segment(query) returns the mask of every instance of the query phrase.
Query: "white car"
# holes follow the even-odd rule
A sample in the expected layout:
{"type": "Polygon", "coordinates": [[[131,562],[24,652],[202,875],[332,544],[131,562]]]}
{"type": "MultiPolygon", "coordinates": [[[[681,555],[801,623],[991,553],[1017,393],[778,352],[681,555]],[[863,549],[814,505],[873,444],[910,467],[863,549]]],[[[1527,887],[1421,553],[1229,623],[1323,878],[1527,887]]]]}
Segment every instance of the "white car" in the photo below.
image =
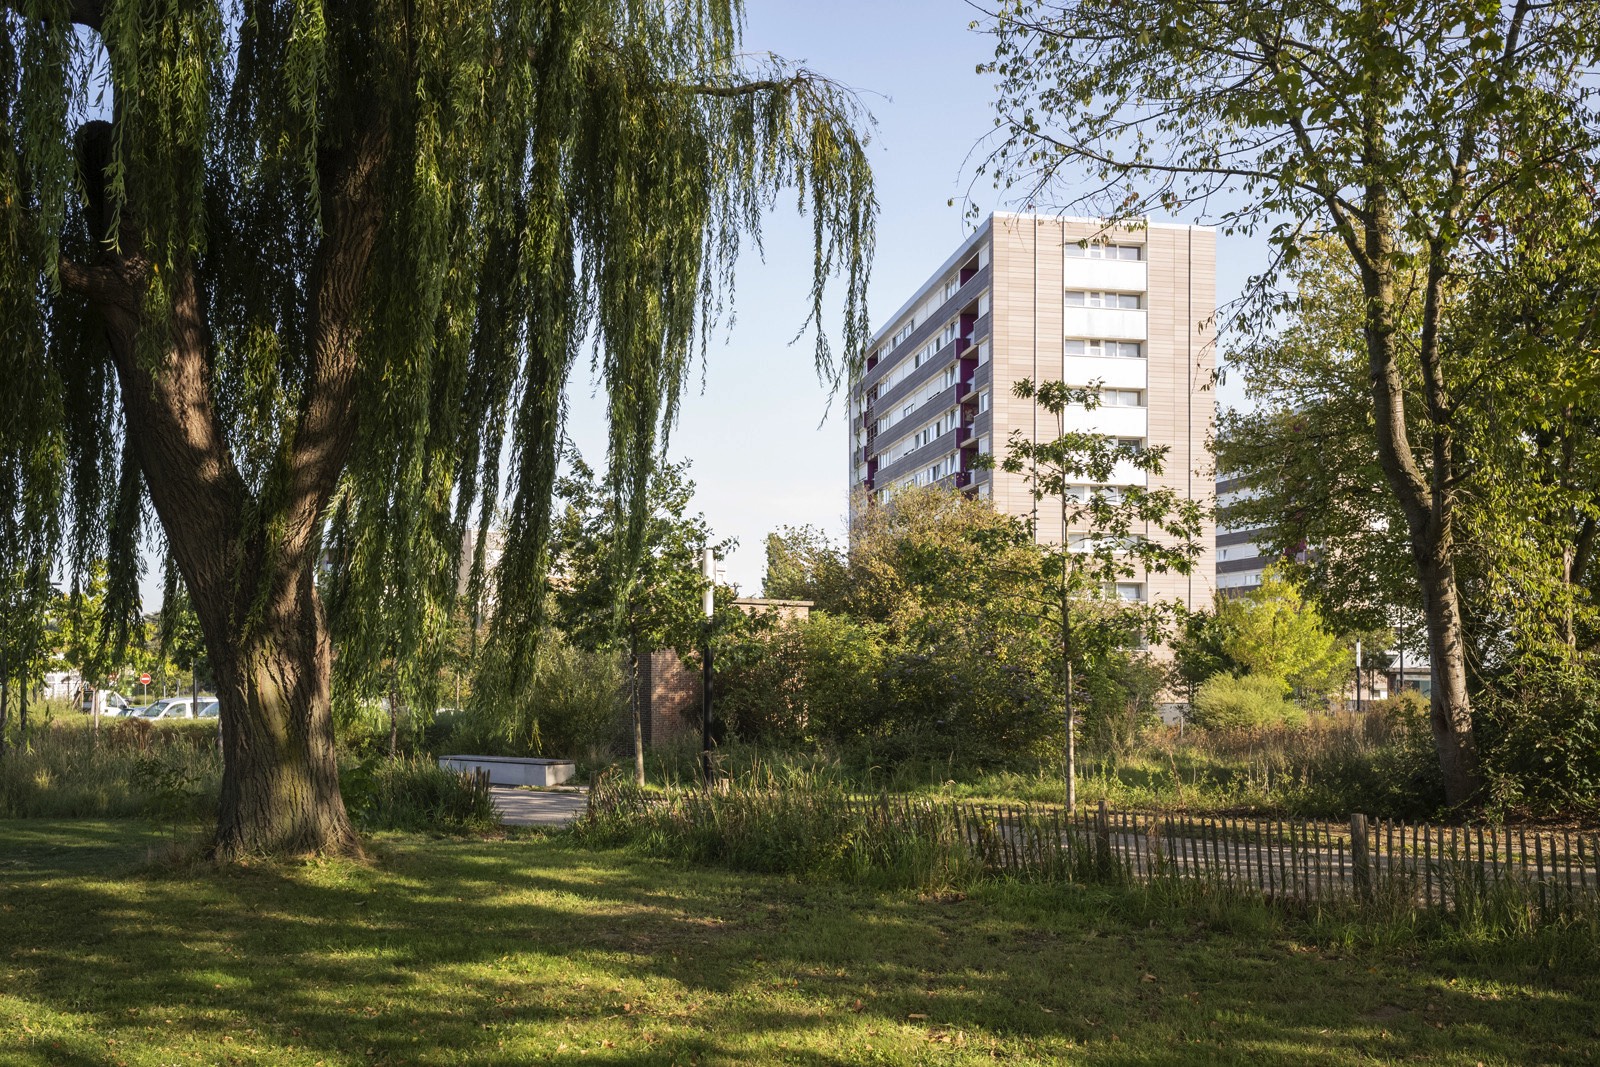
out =
{"type": "Polygon", "coordinates": [[[163,698],[140,712],[143,718],[154,720],[181,719],[190,719],[195,717],[192,697],[186,696],[163,698]]]}
{"type": "Polygon", "coordinates": [[[203,700],[201,706],[194,717],[200,719],[219,719],[220,715],[220,705],[218,699],[211,699],[209,700],[203,700]]]}
{"type": "Polygon", "coordinates": [[[81,710],[86,714],[93,714],[94,703],[97,697],[100,701],[101,715],[108,717],[118,717],[133,714],[135,710],[127,699],[121,694],[115,691],[106,690],[86,691],[81,704],[81,710]]]}

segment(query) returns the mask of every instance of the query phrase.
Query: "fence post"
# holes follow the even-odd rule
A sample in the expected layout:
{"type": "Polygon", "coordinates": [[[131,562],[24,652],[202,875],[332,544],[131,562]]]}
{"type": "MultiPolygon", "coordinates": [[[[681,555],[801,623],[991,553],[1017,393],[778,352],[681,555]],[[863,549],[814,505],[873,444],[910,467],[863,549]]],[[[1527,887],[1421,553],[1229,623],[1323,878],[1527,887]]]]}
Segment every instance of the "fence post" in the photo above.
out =
{"type": "Polygon", "coordinates": [[[1363,814],[1352,814],[1350,820],[1352,843],[1351,855],[1355,888],[1358,899],[1368,903],[1372,898],[1371,868],[1369,850],[1367,817],[1363,814]]]}
{"type": "Polygon", "coordinates": [[[1095,825],[1097,862],[1103,875],[1109,875],[1111,868],[1111,841],[1107,803],[1103,798],[1098,805],[1095,825]]]}

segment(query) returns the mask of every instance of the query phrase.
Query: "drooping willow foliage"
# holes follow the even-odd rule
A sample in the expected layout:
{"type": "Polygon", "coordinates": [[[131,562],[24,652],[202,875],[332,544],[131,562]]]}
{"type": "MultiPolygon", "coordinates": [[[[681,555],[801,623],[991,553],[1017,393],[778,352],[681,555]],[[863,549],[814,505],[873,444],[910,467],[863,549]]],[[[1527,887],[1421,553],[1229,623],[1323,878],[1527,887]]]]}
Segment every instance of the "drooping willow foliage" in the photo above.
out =
{"type": "Polygon", "coordinates": [[[608,396],[610,473],[629,510],[628,553],[638,554],[645,477],[674,420],[684,383],[727,304],[740,251],[759,241],[762,219],[790,196],[815,226],[811,314],[819,373],[835,377],[866,341],[864,297],[876,207],[864,147],[865,117],[850,94],[814,73],[742,54],[739,0],[242,0],[0,0],[0,381],[0,574],[57,569],[77,574],[106,557],[108,616],[127,620],[136,600],[141,538],[160,535],[146,518],[148,487],[125,438],[103,324],[59,277],[73,262],[92,263],[102,240],[140,262],[139,358],[159,366],[183,302],[198,301],[207,336],[209,392],[262,558],[284,537],[294,479],[321,442],[295,439],[300,414],[322,402],[328,353],[355,344],[354,445],[323,517],[319,571],[349,689],[371,688],[379,670],[403,669],[400,687],[422,693],[456,596],[462,543],[476,526],[479,554],[467,563],[472,610],[493,599],[493,646],[514,674],[530,658],[546,593],[550,512],[567,381],[590,361],[608,396]],[[313,279],[329,269],[325,249],[373,216],[370,270],[350,276],[360,314],[330,334],[313,279]],[[825,283],[842,274],[843,352],[830,351],[824,327],[825,283]],[[482,547],[498,516],[504,549],[489,584],[482,547]],[[343,197],[338,183],[369,179],[375,194],[343,197]]]}

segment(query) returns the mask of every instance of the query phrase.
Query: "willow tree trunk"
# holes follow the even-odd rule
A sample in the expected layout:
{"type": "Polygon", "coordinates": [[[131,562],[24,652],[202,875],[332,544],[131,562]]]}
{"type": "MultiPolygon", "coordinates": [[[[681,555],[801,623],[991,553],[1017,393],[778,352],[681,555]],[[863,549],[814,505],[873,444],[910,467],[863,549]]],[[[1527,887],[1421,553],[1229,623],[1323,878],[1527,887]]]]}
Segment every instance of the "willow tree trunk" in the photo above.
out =
{"type": "Polygon", "coordinates": [[[307,566],[246,638],[238,643],[207,641],[216,671],[224,758],[226,770],[213,852],[217,860],[230,861],[256,854],[359,854],[359,846],[340,795],[330,703],[331,645],[322,606],[307,566]]]}
{"type": "Polygon", "coordinates": [[[225,861],[256,854],[359,853],[339,791],[329,694],[332,655],[326,617],[313,581],[326,508],[353,446],[361,309],[381,214],[379,173],[387,148],[386,127],[378,115],[369,128],[326,138],[318,172],[324,186],[322,237],[308,274],[308,347],[297,411],[272,470],[252,486],[239,472],[215,394],[213,338],[198,263],[183,258],[168,270],[166,322],[153,319],[145,297],[156,269],[140,249],[141,235],[125,211],[120,217],[106,207],[105,176],[112,157],[110,124],[90,121],[80,130],[78,151],[91,205],[91,226],[122,229],[119,245],[103,244],[90,262],[61,261],[61,281],[99,313],[119,383],[126,424],[147,489],[194,606],[217,679],[225,774],[213,855],[225,861]]]}

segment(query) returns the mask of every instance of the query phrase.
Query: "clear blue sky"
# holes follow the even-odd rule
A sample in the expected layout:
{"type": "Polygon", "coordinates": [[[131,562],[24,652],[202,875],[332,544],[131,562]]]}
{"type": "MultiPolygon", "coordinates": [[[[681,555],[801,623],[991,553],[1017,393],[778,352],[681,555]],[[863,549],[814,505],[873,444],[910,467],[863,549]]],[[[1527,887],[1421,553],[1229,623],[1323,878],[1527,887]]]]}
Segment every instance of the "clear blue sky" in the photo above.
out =
{"type": "MultiPolygon", "coordinates": [[[[976,11],[961,0],[910,2],[759,2],[751,3],[745,45],[750,52],[773,52],[857,89],[879,123],[871,150],[880,206],[877,253],[869,294],[874,330],[898,308],[968,233],[961,200],[970,192],[985,211],[1016,206],[998,202],[990,180],[972,184],[980,141],[994,129],[990,79],[974,68],[993,54],[990,38],[967,29],[976,11]]],[[[793,213],[791,199],[769,220],[765,262],[751,256],[742,262],[736,282],[737,321],[711,342],[702,391],[697,380],[671,439],[671,456],[691,459],[697,503],[718,535],[738,537],[739,547],[726,564],[726,576],[748,594],[758,594],[764,567],[764,535],[782,525],[813,524],[842,537],[847,509],[846,439],[842,398],[830,398],[813,371],[809,340],[790,343],[807,310],[811,224],[793,213]]],[[[597,460],[604,454],[604,408],[593,397],[593,383],[586,378],[574,384],[569,432],[587,459],[597,460]]],[[[1219,300],[1232,297],[1259,260],[1256,242],[1222,240],[1219,245],[1219,300]]],[[[837,337],[837,318],[827,326],[837,337]]]]}

